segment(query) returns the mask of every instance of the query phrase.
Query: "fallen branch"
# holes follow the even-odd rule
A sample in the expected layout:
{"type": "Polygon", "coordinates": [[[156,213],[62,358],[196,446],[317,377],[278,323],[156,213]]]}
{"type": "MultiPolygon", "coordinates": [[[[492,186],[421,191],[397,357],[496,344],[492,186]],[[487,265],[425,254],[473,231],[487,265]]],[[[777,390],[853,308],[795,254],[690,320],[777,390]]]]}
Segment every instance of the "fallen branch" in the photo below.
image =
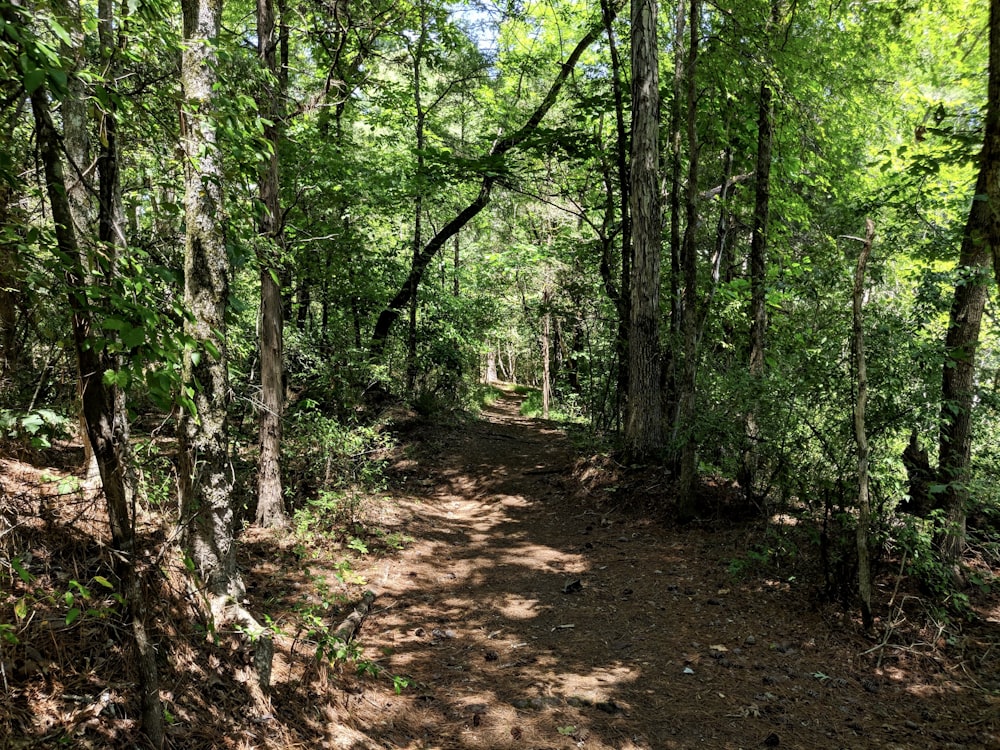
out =
{"type": "Polygon", "coordinates": [[[368,614],[377,595],[373,590],[366,590],[361,601],[352,612],[335,630],[335,636],[340,640],[346,643],[353,639],[362,625],[363,621],[368,614]]]}

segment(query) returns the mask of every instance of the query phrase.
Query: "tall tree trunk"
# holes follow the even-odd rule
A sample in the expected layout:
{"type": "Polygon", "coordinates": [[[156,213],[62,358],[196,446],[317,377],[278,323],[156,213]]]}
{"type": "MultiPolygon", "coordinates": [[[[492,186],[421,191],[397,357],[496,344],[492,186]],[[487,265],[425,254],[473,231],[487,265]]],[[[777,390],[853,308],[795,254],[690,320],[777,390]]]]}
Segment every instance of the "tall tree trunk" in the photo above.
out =
{"type": "MultiPolygon", "coordinates": [[[[482,177],[478,195],[431,238],[414,259],[407,278],[379,315],[372,333],[372,353],[379,354],[383,351],[389,334],[400,313],[408,304],[428,266],[439,250],[489,203],[498,175],[492,171],[482,177]]],[[[520,129],[495,141],[485,157],[490,162],[501,163],[507,154],[521,145],[532,135],[556,101],[563,86],[586,49],[601,35],[604,25],[603,21],[594,27],[584,36],[561,66],[558,74],[543,99],[520,129]]],[[[617,12],[624,0],[613,0],[612,9],[617,12]]]]}
{"type": "Polygon", "coordinates": [[[938,541],[942,556],[949,564],[956,565],[964,550],[966,541],[966,522],[972,434],[972,412],[975,395],[976,354],[982,317],[988,294],[988,277],[991,261],[1000,286],[1000,215],[997,208],[1000,204],[1000,0],[992,0],[990,8],[988,101],[983,148],[980,157],[980,170],[961,248],[958,266],[959,277],[950,313],[946,342],[946,361],[943,369],[941,423],[939,446],[939,479],[946,489],[940,496],[939,505],[945,512],[946,526],[938,541]]]}
{"type": "Polygon", "coordinates": [[[39,150],[43,161],[47,193],[51,207],[57,244],[65,262],[69,309],[72,316],[72,332],[80,371],[84,376],[81,381],[82,404],[87,435],[93,448],[106,500],[117,574],[121,582],[138,657],[143,730],[153,747],[162,748],[164,740],[154,647],[148,637],[145,626],[146,600],[135,565],[138,554],[134,532],[133,488],[127,482],[133,471],[128,465],[127,434],[122,433],[122,422],[115,417],[116,397],[104,383],[103,374],[112,367],[91,339],[91,332],[95,327],[92,309],[85,303],[88,277],[83,266],[64,174],[59,156],[60,144],[51,116],[46,92],[43,86],[31,94],[39,150]]]}
{"type": "MultiPolygon", "coordinates": [[[[628,392],[628,341],[630,321],[632,252],[632,233],[630,207],[629,135],[626,123],[622,67],[613,25],[614,16],[609,0],[602,0],[602,11],[608,40],[612,71],[611,83],[615,109],[615,168],[619,196],[621,249],[620,280],[616,290],[612,279],[611,248],[612,236],[607,237],[601,267],[605,289],[616,309],[617,321],[615,348],[617,362],[615,423],[620,423],[623,402],[628,392]]],[[[609,203],[607,225],[613,224],[614,212],[613,190],[609,179],[607,189],[609,203]]]]}
{"type": "Polygon", "coordinates": [[[257,21],[258,55],[262,69],[269,78],[258,97],[258,109],[269,124],[264,125],[264,137],[271,145],[271,153],[262,168],[259,178],[259,195],[263,206],[258,228],[263,241],[258,257],[260,272],[260,322],[261,398],[259,432],[259,463],[257,485],[256,524],[267,527],[280,527],[287,523],[284,505],[280,458],[284,401],[283,350],[283,329],[284,319],[279,272],[282,264],[283,234],[279,185],[279,154],[282,136],[280,128],[283,73],[279,70],[275,12],[272,0],[257,0],[257,21]]]}
{"type": "MultiPolygon", "coordinates": [[[[89,130],[88,101],[85,82],[80,73],[84,64],[85,44],[80,5],[77,0],[65,0],[56,7],[69,34],[69,42],[60,44],[62,56],[72,63],[67,76],[67,94],[61,103],[63,131],[62,144],[67,163],[66,189],[73,230],[85,277],[89,277],[92,270],[89,243],[93,242],[94,206],[93,193],[87,179],[91,172],[91,147],[89,130]]],[[[81,441],[83,446],[85,475],[87,480],[99,479],[99,469],[89,437],[81,404],[79,417],[81,441]]],[[[82,373],[78,373],[78,396],[82,399],[82,373]]]]}
{"type": "MultiPolygon", "coordinates": [[[[419,262],[422,243],[423,194],[425,133],[424,132],[426,115],[422,98],[422,74],[423,52],[427,37],[427,28],[426,9],[422,1],[418,7],[420,31],[412,52],[412,80],[414,96],[415,116],[414,128],[416,159],[414,178],[414,214],[411,268],[419,262]]],[[[407,392],[414,394],[417,375],[417,315],[419,295],[419,280],[411,274],[410,278],[409,319],[407,343],[406,379],[407,392]]]]}
{"type": "Polygon", "coordinates": [[[197,411],[182,411],[179,483],[182,515],[186,522],[185,542],[196,572],[205,583],[213,617],[222,618],[226,600],[241,601],[245,594],[235,563],[233,485],[228,442],[228,381],[225,314],[231,270],[222,225],[222,165],[212,118],[215,107],[216,63],[214,48],[220,28],[221,4],[218,0],[186,0],[182,3],[184,44],[182,58],[182,143],[184,150],[186,242],[185,247],[185,303],[192,317],[184,326],[198,347],[185,352],[183,381],[197,411]]]}
{"type": "MultiPolygon", "coordinates": [[[[765,372],[765,333],[767,325],[766,304],[766,258],[770,200],[770,171],[772,156],[774,107],[772,90],[766,79],[760,83],[758,106],[758,140],[755,172],[756,176],[755,200],[750,255],[750,287],[751,285],[749,371],[755,389],[761,387],[765,372]]],[[[750,407],[745,418],[746,448],[741,463],[739,480],[746,497],[753,502],[758,500],[756,486],[760,436],[757,410],[758,397],[756,391],[751,398],[750,407]]],[[[772,22],[776,11],[776,0],[772,4],[772,22]]]]}
{"type": "Polygon", "coordinates": [[[677,412],[677,357],[675,353],[681,339],[681,263],[680,259],[682,239],[681,230],[681,206],[683,153],[682,104],[684,92],[683,88],[686,53],[684,43],[687,7],[686,0],[677,0],[674,20],[673,41],[674,66],[672,80],[672,93],[669,111],[670,154],[669,207],[670,288],[669,341],[663,375],[665,408],[674,434],[671,442],[675,441],[679,418],[677,412]]]}
{"type": "Polygon", "coordinates": [[[543,311],[541,340],[540,340],[543,365],[542,391],[543,399],[543,418],[548,420],[551,397],[551,378],[550,359],[551,337],[551,293],[546,283],[542,298],[543,311]]]}
{"type": "Polygon", "coordinates": [[[863,305],[865,274],[874,236],[874,224],[869,218],[866,222],[866,236],[857,262],[853,292],[853,344],[857,384],[856,402],[854,412],[854,429],[857,448],[858,480],[858,523],[856,535],[856,544],[858,556],[858,578],[863,624],[867,630],[873,626],[872,603],[872,585],[869,534],[871,511],[869,492],[869,451],[865,420],[865,413],[867,401],[867,381],[863,326],[863,305]]]}
{"type": "MultiPolygon", "coordinates": [[[[120,482],[122,498],[112,503],[109,496],[109,515],[121,516],[111,524],[121,529],[122,537],[118,544],[124,553],[119,564],[128,593],[129,613],[138,660],[143,728],[154,747],[163,746],[164,735],[155,647],[149,637],[146,625],[148,608],[147,599],[135,566],[137,554],[135,535],[135,497],[138,481],[130,440],[130,431],[125,392],[121,387],[106,388],[110,393],[111,419],[112,450],[115,454],[114,466],[102,470],[102,480],[107,496],[107,472],[112,469],[116,475],[111,481],[116,485],[120,482]]],[[[125,217],[122,202],[118,140],[118,118],[113,96],[108,98],[99,120],[100,148],[97,162],[98,174],[98,238],[101,249],[99,262],[105,285],[114,284],[119,259],[126,251],[125,217]]],[[[118,68],[117,54],[120,48],[117,38],[114,0],[98,0],[98,37],[102,55],[102,68],[112,81],[118,68]]],[[[123,366],[123,361],[109,363],[116,370],[123,366]]],[[[89,372],[92,365],[88,364],[82,369],[89,372]]],[[[118,495],[117,485],[112,494],[118,495]]]]}
{"type": "Polygon", "coordinates": [[[632,100],[632,136],[630,170],[630,210],[633,232],[633,259],[628,347],[629,372],[625,432],[626,451],[633,460],[647,460],[658,455],[662,449],[662,416],[661,412],[659,322],[660,260],[662,244],[659,175],[659,87],[656,0],[633,0],[631,20],[632,100]]]}
{"type": "Polygon", "coordinates": [[[697,253],[698,144],[697,139],[697,60],[699,48],[700,0],[691,0],[689,26],[690,42],[687,69],[687,136],[689,155],[686,203],[686,222],[681,259],[681,265],[684,282],[681,309],[683,344],[683,370],[678,395],[678,417],[674,432],[679,436],[680,458],[678,493],[678,517],[683,520],[693,517],[696,512],[697,462],[697,445],[695,427],[697,392],[698,338],[698,316],[697,293],[698,278],[697,253]]]}

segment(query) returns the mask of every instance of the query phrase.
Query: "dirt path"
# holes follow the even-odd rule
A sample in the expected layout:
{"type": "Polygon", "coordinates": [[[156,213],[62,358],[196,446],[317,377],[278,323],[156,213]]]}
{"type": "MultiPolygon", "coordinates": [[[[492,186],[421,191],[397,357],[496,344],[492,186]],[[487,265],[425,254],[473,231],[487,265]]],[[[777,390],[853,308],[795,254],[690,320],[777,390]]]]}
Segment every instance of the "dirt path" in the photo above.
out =
{"type": "Polygon", "coordinates": [[[752,577],[740,580],[727,571],[732,559],[745,551],[751,530],[703,528],[677,531],[599,511],[596,499],[583,501],[567,492],[566,479],[574,454],[556,427],[518,416],[517,399],[508,396],[487,411],[483,422],[449,431],[434,429],[421,436],[415,452],[393,467],[399,479],[397,530],[414,538],[403,552],[380,560],[365,574],[381,594],[361,636],[368,655],[394,674],[410,676],[414,684],[399,695],[365,680],[343,698],[347,720],[380,746],[407,748],[812,748],[999,748],[1000,703],[957,672],[941,668],[916,650],[882,649],[862,656],[873,645],[829,613],[811,607],[805,587],[793,581],[752,577]]]}

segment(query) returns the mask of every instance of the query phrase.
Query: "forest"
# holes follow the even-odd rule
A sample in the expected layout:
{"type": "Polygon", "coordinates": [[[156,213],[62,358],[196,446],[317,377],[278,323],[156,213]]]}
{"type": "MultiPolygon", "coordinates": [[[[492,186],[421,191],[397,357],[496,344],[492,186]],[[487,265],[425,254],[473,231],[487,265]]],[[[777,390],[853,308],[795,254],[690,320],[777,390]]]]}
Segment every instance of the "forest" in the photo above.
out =
{"type": "Polygon", "coordinates": [[[0,747],[662,748],[667,747],[1000,747],[1000,343],[995,291],[1000,280],[1000,0],[79,0],[0,0],[0,747]]]}

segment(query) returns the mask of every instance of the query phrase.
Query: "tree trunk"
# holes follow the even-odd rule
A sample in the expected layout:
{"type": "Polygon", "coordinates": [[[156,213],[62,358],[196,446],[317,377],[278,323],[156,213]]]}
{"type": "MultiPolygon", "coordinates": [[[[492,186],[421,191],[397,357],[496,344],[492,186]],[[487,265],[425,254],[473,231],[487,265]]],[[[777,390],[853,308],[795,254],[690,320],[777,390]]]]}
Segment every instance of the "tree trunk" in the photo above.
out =
{"type": "MultiPolygon", "coordinates": [[[[427,37],[427,23],[424,4],[420,2],[419,7],[419,18],[420,30],[414,48],[411,52],[415,115],[414,128],[416,159],[414,178],[414,214],[411,269],[419,263],[422,241],[423,193],[425,133],[424,132],[426,115],[422,98],[422,74],[423,52],[427,37]]],[[[410,278],[408,335],[407,340],[406,385],[408,393],[413,394],[415,389],[417,374],[417,333],[418,289],[419,279],[411,274],[410,278]]]]}
{"type": "Polygon", "coordinates": [[[541,344],[541,350],[543,365],[542,391],[543,397],[543,418],[548,420],[550,407],[551,393],[550,352],[551,326],[551,314],[550,310],[551,294],[547,286],[542,297],[543,310],[541,344]]]}
{"type": "Polygon", "coordinates": [[[140,698],[144,733],[155,748],[163,747],[164,739],[154,647],[147,636],[145,621],[147,607],[143,590],[135,565],[137,556],[133,522],[133,488],[127,482],[133,471],[128,465],[127,434],[122,434],[123,422],[115,415],[116,397],[103,382],[104,372],[111,367],[91,340],[90,332],[95,326],[90,308],[85,304],[87,279],[73,222],[73,215],[59,154],[60,143],[51,118],[46,92],[43,86],[31,94],[39,150],[43,160],[47,192],[52,212],[57,244],[65,262],[69,309],[72,316],[72,332],[80,371],[84,376],[81,381],[82,404],[87,436],[93,448],[106,500],[117,574],[121,581],[139,662],[140,698]]]}
{"type": "Polygon", "coordinates": [[[632,136],[630,170],[630,211],[633,235],[633,263],[631,279],[630,324],[628,354],[629,369],[625,432],[626,451],[631,460],[643,461],[657,456],[662,449],[662,414],[661,410],[659,324],[660,258],[662,245],[659,176],[659,87],[656,0],[633,0],[631,22],[632,98],[632,136]]]}
{"type": "MultiPolygon", "coordinates": [[[[766,304],[766,257],[770,199],[770,171],[772,156],[774,107],[772,90],[766,80],[760,84],[758,107],[758,140],[755,172],[756,176],[755,201],[750,254],[750,284],[751,290],[749,372],[756,389],[761,387],[765,372],[765,333],[767,325],[766,304]]],[[[751,397],[750,407],[745,418],[746,448],[741,462],[739,482],[748,500],[757,502],[757,483],[758,447],[761,439],[757,412],[758,397],[756,391],[751,397]]]]}
{"type": "MultiPolygon", "coordinates": [[[[57,9],[63,16],[64,27],[69,31],[70,42],[59,45],[62,56],[72,64],[67,76],[67,94],[61,103],[63,131],[62,144],[67,163],[66,190],[75,241],[86,283],[91,271],[91,254],[88,250],[88,243],[93,242],[94,206],[93,194],[87,181],[91,168],[91,148],[89,132],[88,99],[84,80],[79,74],[84,62],[85,42],[79,2],[75,0],[65,0],[57,9]]],[[[99,479],[99,468],[89,436],[81,404],[79,419],[81,440],[83,448],[85,477],[87,481],[99,479]]],[[[82,399],[82,373],[78,373],[78,396],[82,399]]]]}
{"type": "Polygon", "coordinates": [[[196,410],[183,409],[180,428],[181,448],[179,478],[182,517],[186,524],[184,541],[198,577],[203,581],[212,617],[221,621],[227,601],[242,601],[245,591],[235,563],[233,483],[228,441],[228,379],[226,341],[226,308],[231,270],[222,225],[222,165],[213,124],[216,72],[214,48],[220,28],[221,4],[218,0],[186,0],[182,1],[184,42],[182,58],[182,144],[184,149],[186,242],[185,247],[185,304],[192,317],[184,323],[186,332],[197,344],[184,352],[183,385],[196,410]]]}
{"type": "Polygon", "coordinates": [[[260,269],[260,327],[261,389],[256,524],[266,527],[281,527],[287,523],[284,505],[280,458],[284,401],[283,348],[283,327],[284,319],[279,271],[282,261],[280,256],[284,245],[279,186],[279,163],[282,81],[284,77],[278,68],[275,14],[272,0],[257,0],[257,20],[258,54],[262,69],[271,78],[259,94],[258,105],[261,115],[271,123],[264,126],[264,137],[271,145],[271,152],[259,175],[259,193],[263,208],[258,230],[264,241],[257,256],[260,269]]]}
{"type": "Polygon", "coordinates": [[[663,381],[664,400],[674,435],[671,442],[675,441],[679,419],[677,412],[677,358],[675,351],[681,339],[681,247],[682,243],[681,226],[681,209],[683,153],[682,104],[684,97],[685,52],[684,47],[687,8],[686,0],[677,0],[674,22],[673,40],[674,66],[672,80],[672,93],[669,112],[670,152],[669,208],[670,218],[669,228],[670,274],[669,346],[666,353],[667,360],[664,366],[663,381]]]}
{"type": "Polygon", "coordinates": [[[972,433],[972,411],[975,398],[975,359],[982,317],[988,294],[988,275],[991,261],[999,284],[1000,272],[996,262],[1000,255],[1000,216],[995,208],[1000,205],[1000,0],[993,0],[990,7],[988,100],[983,149],[980,156],[980,169],[971,208],[963,237],[958,266],[959,279],[951,308],[946,343],[946,361],[943,369],[941,423],[939,443],[939,480],[946,488],[939,498],[939,506],[945,511],[946,525],[938,541],[943,560],[956,566],[966,546],[966,524],[972,433]]]}
{"type": "MultiPolygon", "coordinates": [[[[601,268],[605,289],[616,310],[617,322],[615,349],[617,362],[615,423],[620,424],[623,402],[628,392],[628,341],[630,321],[632,253],[632,233],[630,207],[629,135],[625,118],[625,108],[620,57],[613,27],[613,15],[609,0],[602,0],[602,10],[609,47],[612,74],[611,79],[615,110],[615,131],[616,135],[615,166],[619,194],[621,251],[620,280],[616,290],[612,279],[611,246],[613,235],[606,238],[601,268]]],[[[609,177],[607,189],[608,194],[607,225],[613,225],[614,213],[613,191],[609,177]]]]}
{"type": "MultiPolygon", "coordinates": [[[[408,304],[426,269],[439,250],[489,203],[493,187],[499,176],[497,172],[492,171],[482,177],[479,192],[474,200],[463,209],[434,235],[414,258],[407,278],[379,315],[372,334],[372,352],[377,355],[384,351],[387,338],[400,313],[408,304]]],[[[519,146],[532,135],[556,101],[563,86],[586,49],[603,33],[603,21],[588,32],[567,58],[542,101],[521,128],[508,136],[497,139],[486,155],[486,160],[497,165],[494,169],[499,169],[508,153],[519,146]]],[[[613,0],[613,10],[620,8],[623,0],[613,0]]]]}
{"type": "Polygon", "coordinates": [[[697,233],[698,161],[697,120],[697,85],[696,74],[699,39],[700,0],[691,0],[689,26],[690,42],[687,69],[687,136],[689,155],[686,207],[686,222],[681,259],[684,287],[681,309],[683,344],[683,370],[678,395],[678,417],[674,432],[679,436],[680,458],[678,489],[678,517],[682,520],[692,518],[696,514],[697,448],[695,426],[697,391],[698,337],[698,316],[697,293],[698,275],[696,237],[697,233]]]}
{"type": "Polygon", "coordinates": [[[873,626],[872,603],[872,582],[870,556],[869,531],[871,512],[869,493],[869,451],[865,421],[865,412],[867,400],[867,381],[863,326],[863,305],[865,274],[874,236],[874,224],[869,218],[866,222],[866,237],[857,262],[853,292],[853,344],[857,383],[857,389],[854,413],[854,429],[857,448],[858,478],[858,508],[859,512],[856,539],[858,559],[858,578],[863,624],[866,630],[873,626]]]}

